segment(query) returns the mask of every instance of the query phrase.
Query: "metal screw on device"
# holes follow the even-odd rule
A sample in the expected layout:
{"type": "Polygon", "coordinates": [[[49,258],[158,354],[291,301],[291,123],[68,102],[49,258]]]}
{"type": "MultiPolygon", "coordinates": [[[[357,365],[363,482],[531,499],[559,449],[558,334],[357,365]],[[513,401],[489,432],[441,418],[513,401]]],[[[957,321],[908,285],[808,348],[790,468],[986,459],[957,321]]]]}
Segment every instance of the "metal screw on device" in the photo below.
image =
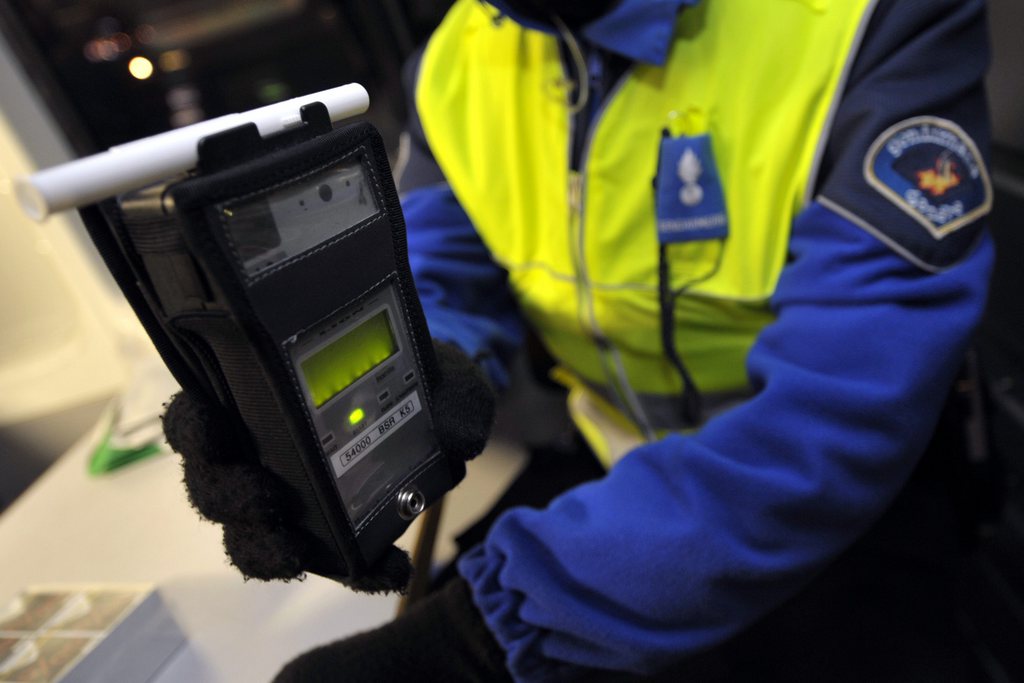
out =
{"type": "Polygon", "coordinates": [[[399,493],[396,500],[399,514],[403,519],[410,520],[419,515],[425,509],[425,497],[416,487],[408,487],[399,493]]]}

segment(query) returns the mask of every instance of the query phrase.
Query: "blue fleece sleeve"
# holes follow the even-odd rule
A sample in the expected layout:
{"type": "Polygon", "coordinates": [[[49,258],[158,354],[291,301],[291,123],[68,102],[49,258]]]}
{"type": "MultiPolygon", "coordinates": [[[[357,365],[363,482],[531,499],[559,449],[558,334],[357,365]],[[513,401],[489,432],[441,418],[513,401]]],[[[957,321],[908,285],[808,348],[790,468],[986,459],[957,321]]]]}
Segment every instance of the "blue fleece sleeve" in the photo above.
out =
{"type": "MultiPolygon", "coordinates": [[[[463,558],[459,566],[487,623],[507,653],[510,669],[517,680],[548,680],[579,666],[650,673],[679,657],[726,640],[793,594],[878,518],[903,486],[926,444],[983,306],[993,252],[981,220],[943,227],[872,185],[865,177],[865,162],[874,141],[905,132],[912,117],[941,117],[939,140],[975,138],[983,149],[987,137],[981,83],[985,60],[984,13],[976,0],[882,1],[835,119],[818,186],[819,198],[802,211],[792,226],[788,260],[770,303],[778,318],[761,332],[746,361],[755,395],[746,403],[713,419],[693,435],[676,435],[637,449],[616,464],[604,479],[569,490],[544,510],[516,509],[499,518],[485,542],[463,558]]],[[[901,140],[929,163],[945,158],[926,135],[901,140]]],[[[894,151],[873,167],[892,170],[886,181],[898,188],[900,167],[894,151]]],[[[951,169],[963,187],[984,188],[964,164],[951,169]]],[[[946,200],[936,192],[930,206],[937,208],[946,200]]]]}
{"type": "Polygon", "coordinates": [[[480,364],[499,390],[508,384],[508,365],[522,338],[522,322],[507,284],[507,273],[493,262],[471,223],[448,186],[444,183],[419,187],[403,195],[402,204],[407,226],[410,265],[431,334],[434,338],[455,343],[480,364]]]}
{"type": "Polygon", "coordinates": [[[472,586],[476,603],[508,655],[510,667],[517,680],[543,680],[566,664],[644,672],[729,637],[795,592],[812,574],[851,543],[879,515],[903,485],[927,442],[956,368],[982,309],[993,249],[985,236],[966,259],[940,274],[926,275],[866,232],[817,203],[802,214],[792,231],[792,262],[783,275],[773,302],[779,318],[760,335],[748,358],[748,372],[758,394],[744,405],[713,419],[693,436],[673,436],[630,452],[603,480],[568,491],[544,511],[517,509],[499,518],[485,543],[462,560],[459,570],[472,586]]]}

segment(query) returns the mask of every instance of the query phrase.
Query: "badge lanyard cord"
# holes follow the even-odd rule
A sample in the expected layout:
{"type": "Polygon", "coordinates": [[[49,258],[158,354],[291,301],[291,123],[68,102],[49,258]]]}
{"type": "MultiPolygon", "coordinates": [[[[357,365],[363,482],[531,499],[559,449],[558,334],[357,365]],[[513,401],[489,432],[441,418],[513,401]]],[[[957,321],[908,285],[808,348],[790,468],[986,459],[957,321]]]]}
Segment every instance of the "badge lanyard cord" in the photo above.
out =
{"type": "Polygon", "coordinates": [[[683,418],[688,427],[698,427],[703,421],[702,397],[690,373],[678,352],[675,340],[675,305],[678,298],[684,294],[692,287],[710,278],[719,270],[724,252],[724,244],[719,241],[721,245],[714,265],[708,273],[686,283],[674,291],[670,284],[670,265],[668,257],[667,244],[660,244],[659,249],[659,291],[662,344],[666,355],[681,377],[684,386],[683,397],[683,418]]]}

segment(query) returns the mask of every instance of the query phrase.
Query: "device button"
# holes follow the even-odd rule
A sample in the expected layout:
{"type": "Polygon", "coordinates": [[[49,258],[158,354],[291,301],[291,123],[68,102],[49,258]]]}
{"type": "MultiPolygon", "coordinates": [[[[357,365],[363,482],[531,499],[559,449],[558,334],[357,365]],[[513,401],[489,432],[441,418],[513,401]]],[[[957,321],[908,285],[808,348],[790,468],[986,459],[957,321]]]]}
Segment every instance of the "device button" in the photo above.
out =
{"type": "Polygon", "coordinates": [[[390,391],[384,390],[378,397],[378,401],[382,404],[387,401],[390,397],[390,391]]]}
{"type": "Polygon", "coordinates": [[[405,374],[403,380],[404,378],[405,383],[409,383],[412,382],[415,377],[415,372],[413,371],[409,371],[409,372],[405,374]]]}
{"type": "Polygon", "coordinates": [[[426,503],[424,495],[414,486],[409,486],[398,494],[396,500],[399,516],[406,520],[411,520],[421,513],[425,509],[426,503]]]}

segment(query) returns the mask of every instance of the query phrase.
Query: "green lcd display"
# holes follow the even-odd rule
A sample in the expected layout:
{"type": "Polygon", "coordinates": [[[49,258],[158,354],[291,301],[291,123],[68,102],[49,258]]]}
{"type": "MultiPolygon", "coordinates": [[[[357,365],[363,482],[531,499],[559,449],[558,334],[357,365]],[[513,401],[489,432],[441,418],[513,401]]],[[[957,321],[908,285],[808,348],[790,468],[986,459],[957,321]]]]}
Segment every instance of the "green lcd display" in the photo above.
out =
{"type": "Polygon", "coordinates": [[[398,350],[386,311],[381,311],[358,326],[301,361],[301,368],[314,403],[318,408],[378,366],[398,350]]]}

